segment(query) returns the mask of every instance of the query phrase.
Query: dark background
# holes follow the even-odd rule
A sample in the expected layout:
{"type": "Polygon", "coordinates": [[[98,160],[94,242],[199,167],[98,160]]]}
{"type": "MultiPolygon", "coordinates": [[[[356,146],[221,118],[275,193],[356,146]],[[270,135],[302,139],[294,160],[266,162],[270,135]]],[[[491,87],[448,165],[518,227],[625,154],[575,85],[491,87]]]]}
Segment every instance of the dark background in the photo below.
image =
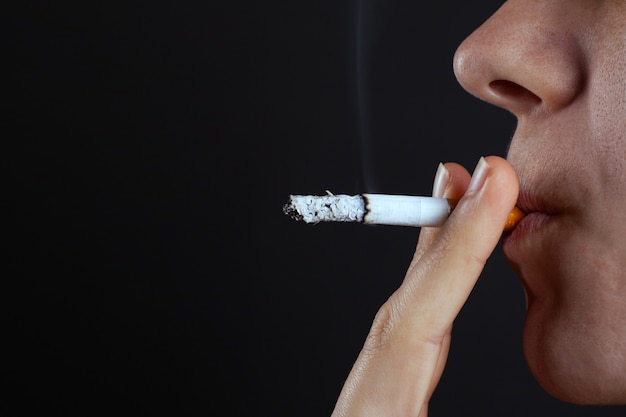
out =
{"type": "MultiPolygon", "coordinates": [[[[5,14],[8,48],[4,62],[11,74],[5,85],[4,166],[8,168],[2,201],[6,211],[3,251],[6,256],[2,295],[4,339],[2,408],[13,416],[45,411],[67,416],[112,415],[251,415],[328,416],[379,306],[400,284],[417,240],[418,229],[344,224],[305,225],[281,214],[289,194],[357,193],[370,192],[429,194],[438,161],[458,161],[471,170],[481,155],[504,154],[515,125],[515,118],[470,96],[459,87],[452,72],[452,57],[457,45],[499,6],[499,1],[417,2],[408,0],[157,2],[28,2],[5,14]]],[[[529,416],[623,416],[624,408],[576,407],[551,398],[538,387],[524,363],[520,338],[525,303],[523,290],[497,250],[457,321],[448,366],[431,403],[431,415],[529,416]]]]}

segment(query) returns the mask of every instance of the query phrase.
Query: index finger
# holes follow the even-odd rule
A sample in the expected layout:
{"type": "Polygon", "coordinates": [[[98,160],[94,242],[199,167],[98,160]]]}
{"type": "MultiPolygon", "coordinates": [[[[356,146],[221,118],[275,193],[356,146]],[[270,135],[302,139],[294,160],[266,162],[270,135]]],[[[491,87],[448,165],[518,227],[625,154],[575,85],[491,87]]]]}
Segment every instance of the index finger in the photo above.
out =
{"type": "Polygon", "coordinates": [[[425,237],[429,244],[417,261],[412,263],[401,286],[389,300],[394,309],[400,309],[403,313],[398,315],[403,332],[414,334],[418,337],[435,338],[442,336],[447,331],[469,295],[484,266],[486,261],[496,247],[509,214],[516,202],[519,189],[517,178],[511,166],[503,158],[492,156],[480,160],[464,195],[460,200],[451,216],[438,232],[425,237]],[[424,321],[430,324],[423,327],[424,321]]]}

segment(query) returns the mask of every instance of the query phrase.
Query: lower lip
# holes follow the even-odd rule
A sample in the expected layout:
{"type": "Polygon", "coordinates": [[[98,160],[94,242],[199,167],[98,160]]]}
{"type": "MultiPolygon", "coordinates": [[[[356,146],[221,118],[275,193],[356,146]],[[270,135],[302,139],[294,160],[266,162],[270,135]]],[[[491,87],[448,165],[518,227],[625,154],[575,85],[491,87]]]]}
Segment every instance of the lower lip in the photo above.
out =
{"type": "Polygon", "coordinates": [[[531,212],[526,215],[509,234],[503,238],[503,248],[506,252],[512,249],[522,241],[528,239],[531,235],[535,234],[547,224],[554,216],[544,212],[531,212]]]}

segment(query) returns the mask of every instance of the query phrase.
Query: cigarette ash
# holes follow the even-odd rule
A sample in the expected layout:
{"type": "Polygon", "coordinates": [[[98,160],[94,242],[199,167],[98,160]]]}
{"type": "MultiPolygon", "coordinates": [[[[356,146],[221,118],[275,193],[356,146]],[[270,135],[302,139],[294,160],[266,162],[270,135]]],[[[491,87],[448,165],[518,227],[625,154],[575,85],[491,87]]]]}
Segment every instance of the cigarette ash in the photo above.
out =
{"type": "Polygon", "coordinates": [[[283,208],[283,213],[287,215],[293,219],[297,221],[302,221],[303,217],[297,210],[291,202],[289,203],[284,205],[283,208]]]}
{"type": "Polygon", "coordinates": [[[303,221],[307,223],[332,222],[362,222],[364,216],[366,211],[364,202],[362,196],[338,195],[315,196],[309,195],[290,195],[288,203],[282,208],[285,214],[298,221],[303,221]]]}

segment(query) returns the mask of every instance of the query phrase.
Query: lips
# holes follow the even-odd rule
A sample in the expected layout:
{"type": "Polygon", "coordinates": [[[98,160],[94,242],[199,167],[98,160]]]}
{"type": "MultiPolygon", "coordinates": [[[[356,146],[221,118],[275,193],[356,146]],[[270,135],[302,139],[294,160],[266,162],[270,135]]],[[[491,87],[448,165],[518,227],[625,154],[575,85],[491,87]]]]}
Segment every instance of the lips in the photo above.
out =
{"type": "Polygon", "coordinates": [[[505,252],[509,252],[520,240],[528,238],[531,234],[539,230],[555,216],[557,212],[546,200],[542,198],[537,194],[529,192],[527,189],[521,189],[518,199],[517,207],[526,213],[514,229],[504,238],[505,252]]]}

